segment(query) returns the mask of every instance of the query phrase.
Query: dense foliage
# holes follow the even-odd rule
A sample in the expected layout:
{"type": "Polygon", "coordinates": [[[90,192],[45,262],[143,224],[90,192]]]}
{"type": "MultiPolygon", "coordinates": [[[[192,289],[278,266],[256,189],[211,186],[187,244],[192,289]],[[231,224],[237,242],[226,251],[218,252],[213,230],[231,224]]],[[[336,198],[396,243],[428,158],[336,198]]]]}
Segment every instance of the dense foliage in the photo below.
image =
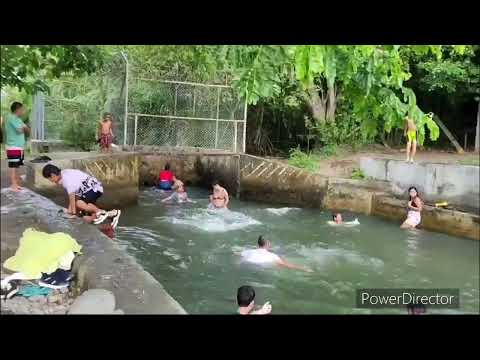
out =
{"type": "MultiPolygon", "coordinates": [[[[414,119],[419,129],[419,142],[434,141],[439,138],[439,129],[433,118],[433,113],[442,118],[449,103],[453,109],[472,102],[479,89],[479,46],[377,45],[252,45],[240,46],[218,45],[172,45],[136,46],[2,46],[2,85],[14,86],[29,93],[45,89],[48,83],[53,93],[82,105],[87,117],[110,108],[122,109],[121,99],[124,93],[124,63],[119,53],[123,52],[130,65],[132,77],[232,84],[239,104],[246,97],[249,104],[247,135],[247,150],[265,155],[279,149],[286,151],[299,145],[308,150],[315,149],[328,153],[334,152],[335,146],[343,144],[359,145],[375,141],[389,142],[390,134],[401,134],[406,114],[414,119]],[[95,72],[74,81],[76,85],[67,90],[64,81],[95,72]],[[57,77],[63,81],[51,81],[57,77]]],[[[171,92],[146,81],[138,81],[130,87],[130,98],[136,112],[157,114],[166,112],[172,103],[171,92]]],[[[86,121],[80,116],[77,121],[86,121]]]]}

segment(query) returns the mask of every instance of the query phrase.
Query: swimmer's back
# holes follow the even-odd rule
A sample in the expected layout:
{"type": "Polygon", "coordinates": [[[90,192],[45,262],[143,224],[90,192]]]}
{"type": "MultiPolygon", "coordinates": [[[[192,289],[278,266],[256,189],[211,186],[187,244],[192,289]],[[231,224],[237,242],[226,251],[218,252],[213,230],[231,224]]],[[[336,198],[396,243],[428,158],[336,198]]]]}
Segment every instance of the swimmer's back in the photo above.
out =
{"type": "Polygon", "coordinates": [[[244,260],[250,262],[260,264],[277,262],[281,260],[279,256],[275,254],[264,249],[248,249],[250,250],[246,250],[242,251],[241,255],[244,260]]]}

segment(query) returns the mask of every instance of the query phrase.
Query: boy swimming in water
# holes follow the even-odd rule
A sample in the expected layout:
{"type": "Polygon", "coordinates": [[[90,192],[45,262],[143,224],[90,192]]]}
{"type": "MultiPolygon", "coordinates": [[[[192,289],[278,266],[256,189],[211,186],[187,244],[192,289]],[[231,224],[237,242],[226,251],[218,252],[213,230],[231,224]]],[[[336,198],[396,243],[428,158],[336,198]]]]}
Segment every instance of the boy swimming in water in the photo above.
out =
{"type": "Polygon", "coordinates": [[[307,268],[296,265],[288,262],[280,257],[274,253],[270,251],[271,247],[271,242],[265,238],[261,235],[258,239],[258,249],[251,249],[242,251],[241,254],[245,261],[258,264],[264,264],[273,263],[279,266],[282,266],[287,268],[300,270],[308,272],[312,272],[312,270],[307,268]]]}
{"type": "Polygon", "coordinates": [[[229,196],[227,190],[221,186],[220,185],[218,181],[214,181],[212,184],[213,188],[213,193],[210,197],[210,201],[209,208],[212,209],[216,209],[227,208],[229,201],[229,196]]]}
{"type": "Polygon", "coordinates": [[[404,136],[408,137],[407,138],[406,152],[407,156],[406,161],[409,162],[409,160],[412,164],[414,161],[413,159],[416,153],[416,148],[417,140],[416,142],[417,134],[417,128],[413,120],[407,116],[405,119],[404,136]]]}
{"type": "Polygon", "coordinates": [[[237,293],[237,302],[239,307],[237,313],[241,315],[263,315],[271,313],[272,307],[269,302],[266,302],[261,308],[257,310],[253,310],[255,305],[254,301],[255,297],[255,291],[251,286],[245,285],[238,288],[237,293]]]}
{"type": "Polygon", "coordinates": [[[185,189],[183,182],[177,179],[177,181],[176,179],[172,188],[174,191],[174,193],[160,202],[164,203],[169,201],[173,201],[179,203],[190,202],[188,203],[193,203],[195,202],[188,198],[188,195],[185,189]]]}

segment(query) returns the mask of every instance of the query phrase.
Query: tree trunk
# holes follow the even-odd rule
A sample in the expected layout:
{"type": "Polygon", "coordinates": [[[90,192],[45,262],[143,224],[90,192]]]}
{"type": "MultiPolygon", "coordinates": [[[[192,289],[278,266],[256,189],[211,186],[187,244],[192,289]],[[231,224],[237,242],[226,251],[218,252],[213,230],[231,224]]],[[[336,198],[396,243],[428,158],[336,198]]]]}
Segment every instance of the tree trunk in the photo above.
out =
{"type": "Polygon", "coordinates": [[[332,86],[334,87],[328,89],[327,98],[328,99],[326,113],[326,120],[330,122],[335,122],[336,100],[337,102],[335,86],[332,86]]]}
{"type": "Polygon", "coordinates": [[[475,151],[478,152],[480,151],[480,100],[478,101],[477,120],[476,130],[475,141],[475,151]]]}
{"type": "Polygon", "coordinates": [[[324,98],[323,93],[321,97],[316,89],[312,88],[308,90],[308,94],[306,98],[308,106],[309,106],[313,117],[316,122],[324,123],[326,116],[326,108],[327,98],[324,98]]]}

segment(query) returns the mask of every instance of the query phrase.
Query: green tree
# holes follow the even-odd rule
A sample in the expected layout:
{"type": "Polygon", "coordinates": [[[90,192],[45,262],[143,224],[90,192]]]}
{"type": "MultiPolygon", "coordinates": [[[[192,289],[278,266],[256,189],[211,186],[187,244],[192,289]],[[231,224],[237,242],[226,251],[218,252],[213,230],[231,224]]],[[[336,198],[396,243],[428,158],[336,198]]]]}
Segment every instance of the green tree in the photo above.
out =
{"type": "Polygon", "coordinates": [[[82,45],[1,45],[1,80],[2,88],[8,86],[15,87],[32,95],[38,91],[48,91],[47,81],[52,79],[59,78],[63,75],[68,74],[78,76],[88,73],[93,73],[104,58],[101,50],[98,46],[82,45]]]}

